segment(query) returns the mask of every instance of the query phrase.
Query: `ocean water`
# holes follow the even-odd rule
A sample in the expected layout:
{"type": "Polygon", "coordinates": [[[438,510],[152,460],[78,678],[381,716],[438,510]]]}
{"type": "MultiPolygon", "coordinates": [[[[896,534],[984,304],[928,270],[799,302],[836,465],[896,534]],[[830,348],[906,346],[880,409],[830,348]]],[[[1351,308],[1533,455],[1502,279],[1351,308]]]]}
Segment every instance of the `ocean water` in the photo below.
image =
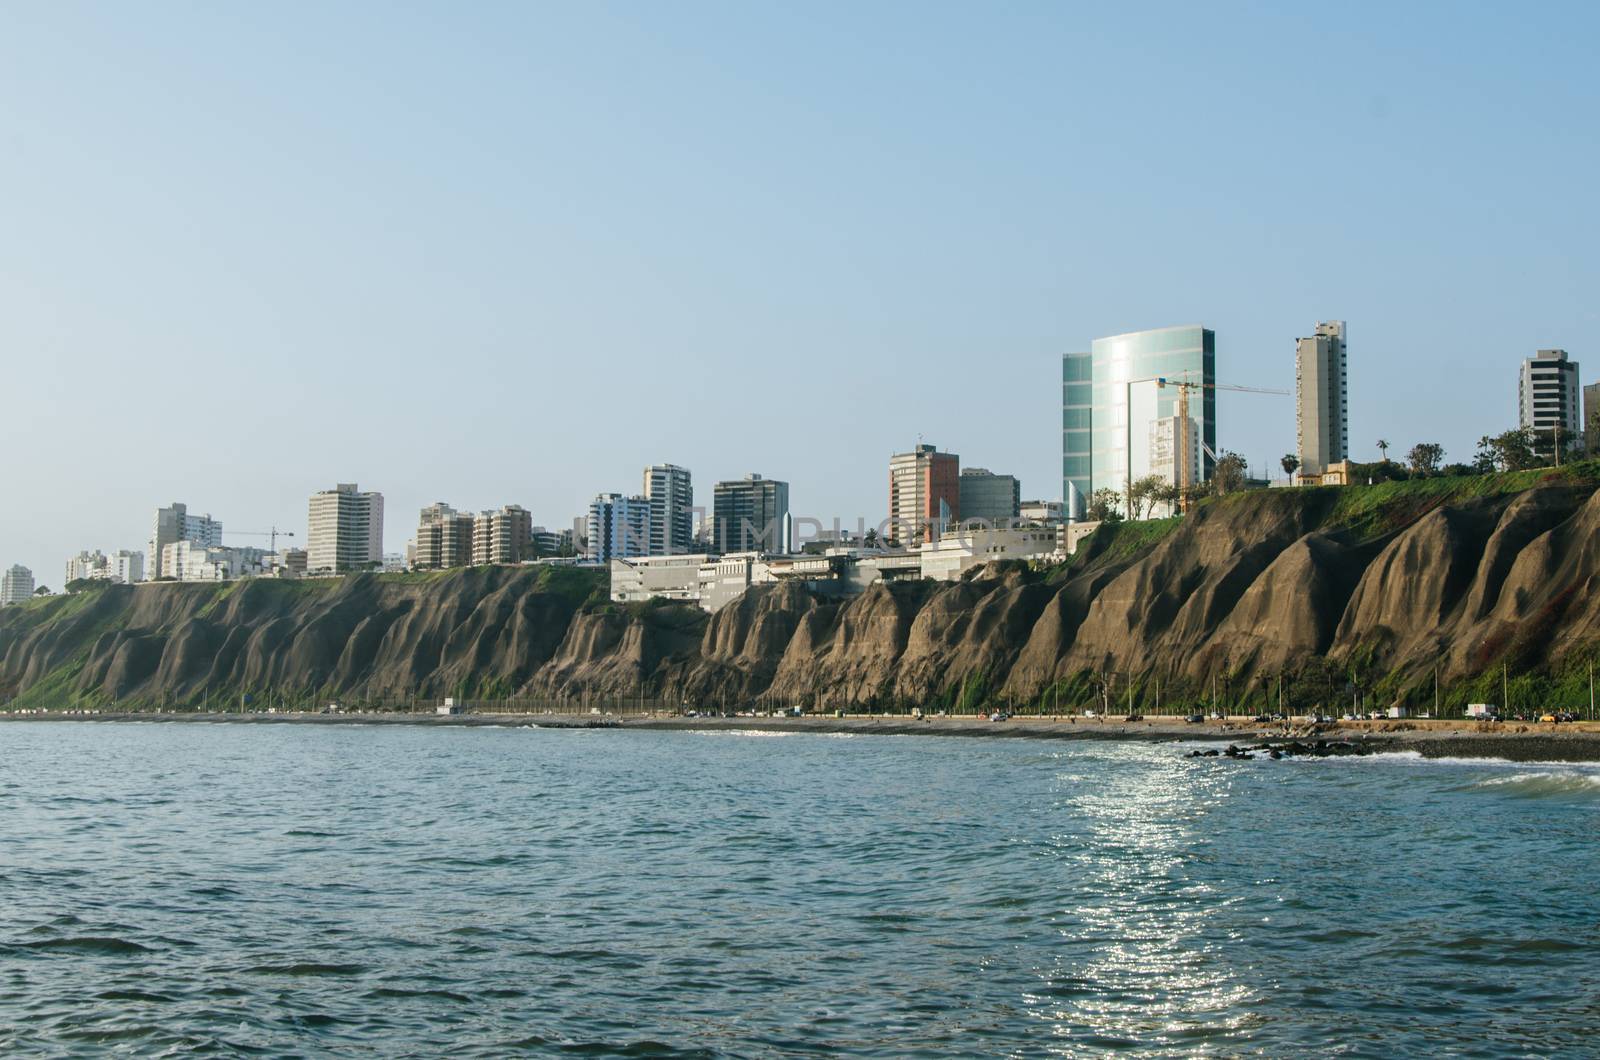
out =
{"type": "Polygon", "coordinates": [[[1599,857],[1600,769],[1389,757],[1301,762],[1185,760],[1184,746],[902,737],[344,726],[0,723],[0,1054],[21,1055],[503,1056],[510,1054],[772,1056],[827,1052],[859,1056],[1230,1055],[1468,1056],[1595,1055],[1600,1027],[1599,857]]]}

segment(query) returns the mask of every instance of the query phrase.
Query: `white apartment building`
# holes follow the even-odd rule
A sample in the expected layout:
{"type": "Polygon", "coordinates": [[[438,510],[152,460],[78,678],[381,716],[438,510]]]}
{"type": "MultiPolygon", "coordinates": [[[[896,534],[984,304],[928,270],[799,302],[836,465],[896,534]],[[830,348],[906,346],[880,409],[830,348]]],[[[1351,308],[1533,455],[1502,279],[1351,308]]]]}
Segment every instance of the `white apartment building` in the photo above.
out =
{"type": "Polygon", "coordinates": [[[151,578],[177,576],[162,569],[161,562],[166,546],[178,541],[189,541],[202,546],[221,546],[223,530],[221,523],[207,514],[199,516],[189,514],[185,504],[174,502],[167,507],[156,509],[149,549],[146,554],[149,558],[151,578]]]}
{"type": "Polygon", "coordinates": [[[101,580],[121,584],[131,584],[143,580],[143,553],[138,551],[119,550],[109,556],[98,550],[81,552],[67,561],[63,585],[79,580],[101,580]]]}
{"type": "Polygon", "coordinates": [[[341,573],[381,566],[383,558],[383,494],[376,492],[360,492],[356,483],[340,483],[334,489],[319,491],[310,497],[308,516],[307,557],[308,571],[312,573],[341,573]]]}
{"type": "Polygon", "coordinates": [[[599,494],[591,504],[586,523],[585,559],[595,562],[608,562],[614,559],[629,559],[648,555],[651,511],[651,502],[643,497],[625,497],[615,493],[599,494]]]}
{"type": "Polygon", "coordinates": [[[11,567],[0,576],[0,607],[23,602],[31,598],[35,589],[35,582],[33,574],[30,569],[19,564],[11,567]]]}
{"type": "Polygon", "coordinates": [[[646,466],[643,473],[643,497],[649,505],[647,554],[653,556],[688,554],[694,550],[693,499],[691,475],[688,469],[672,464],[646,466]]]}
{"type": "Polygon", "coordinates": [[[172,577],[180,581],[224,581],[267,574],[272,570],[276,557],[270,551],[253,547],[204,546],[188,541],[180,541],[166,546],[162,562],[163,569],[173,571],[172,577]]]}
{"type": "Polygon", "coordinates": [[[1543,349],[1523,361],[1519,375],[1519,426],[1534,431],[1536,447],[1543,453],[1552,453],[1558,440],[1564,452],[1583,430],[1579,400],[1580,391],[1579,364],[1569,359],[1566,351],[1558,349],[1543,349]]]}
{"type": "Polygon", "coordinates": [[[93,551],[81,551],[66,562],[62,587],[80,580],[110,580],[110,562],[108,557],[98,549],[93,551]]]}
{"type": "Polygon", "coordinates": [[[142,551],[121,549],[109,556],[111,580],[124,584],[133,584],[144,580],[145,555],[142,551]]]}

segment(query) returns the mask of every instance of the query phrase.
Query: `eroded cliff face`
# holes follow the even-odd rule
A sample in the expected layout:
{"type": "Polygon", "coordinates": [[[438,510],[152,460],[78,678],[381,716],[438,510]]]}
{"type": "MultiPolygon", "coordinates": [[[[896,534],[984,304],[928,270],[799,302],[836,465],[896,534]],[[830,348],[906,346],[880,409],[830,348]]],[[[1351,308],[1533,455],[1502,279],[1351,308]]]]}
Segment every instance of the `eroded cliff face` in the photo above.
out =
{"type": "Polygon", "coordinates": [[[1520,667],[1548,666],[1600,643],[1600,495],[1591,483],[1555,481],[1518,492],[1384,510],[1379,527],[1351,523],[1336,490],[1262,491],[1203,506],[1157,544],[1125,555],[1098,543],[1070,569],[1047,575],[1010,564],[983,568],[959,583],[885,583],[845,602],[816,596],[794,584],[758,586],[713,617],[685,605],[621,606],[604,603],[603,573],[533,568],[472,568],[422,577],[360,576],[331,581],[113,587],[0,611],[0,695],[45,704],[50,698],[141,706],[194,703],[208,696],[274,692],[376,699],[464,694],[496,697],[645,696],[677,702],[736,703],[761,698],[826,706],[872,703],[953,703],[972,690],[1025,702],[1110,672],[1157,678],[1173,688],[1356,665],[1373,672],[1469,677],[1508,661],[1520,667]]]}

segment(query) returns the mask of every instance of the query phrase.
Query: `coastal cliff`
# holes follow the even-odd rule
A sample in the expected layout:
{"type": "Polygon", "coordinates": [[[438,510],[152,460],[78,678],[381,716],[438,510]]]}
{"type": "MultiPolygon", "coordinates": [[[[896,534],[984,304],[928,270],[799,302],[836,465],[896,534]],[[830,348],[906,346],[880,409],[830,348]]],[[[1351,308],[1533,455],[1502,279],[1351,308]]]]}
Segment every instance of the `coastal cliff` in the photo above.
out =
{"type": "Polygon", "coordinates": [[[184,707],[251,697],[399,702],[452,694],[479,698],[632,697],[692,703],[795,702],[818,706],[915,705],[971,709],[994,703],[1085,706],[1107,695],[1140,706],[1215,694],[1232,703],[1284,701],[1299,708],[1366,694],[1374,704],[1430,704],[1435,693],[1499,700],[1502,680],[1526,696],[1558,694],[1588,671],[1600,639],[1600,472],[1593,463],[1552,471],[1354,487],[1254,491],[1206,502],[1185,519],[1102,528],[1067,565],[1049,572],[993,563],[957,583],[899,582],[839,602],[790,584],[759,586],[713,616],[683,604],[618,605],[607,601],[604,573],[569,568],[493,567],[322,580],[108,586],[0,610],[0,699],[28,706],[99,705],[184,707]]]}

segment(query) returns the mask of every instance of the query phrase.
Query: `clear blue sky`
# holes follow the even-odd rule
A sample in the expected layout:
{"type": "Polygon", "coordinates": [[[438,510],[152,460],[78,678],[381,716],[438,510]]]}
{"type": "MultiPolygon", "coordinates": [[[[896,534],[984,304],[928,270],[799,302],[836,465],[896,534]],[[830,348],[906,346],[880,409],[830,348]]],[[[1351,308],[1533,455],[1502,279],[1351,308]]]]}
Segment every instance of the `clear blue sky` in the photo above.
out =
{"type": "MultiPolygon", "coordinates": [[[[1326,317],[1349,321],[1354,455],[1431,439],[1466,459],[1477,435],[1514,426],[1517,360],[1541,346],[1564,346],[1597,377],[1599,81],[1591,52],[1600,21],[1592,4],[1315,5],[823,4],[5,4],[0,23],[0,442],[5,456],[0,566],[23,561],[57,589],[65,556],[82,548],[143,547],[153,508],[176,498],[238,530],[304,526],[307,494],[342,480],[386,493],[388,548],[402,548],[421,505],[439,498],[464,509],[522,502],[546,525],[565,525],[597,490],[637,491],[643,464],[666,460],[691,467],[701,499],[715,480],[755,471],[790,480],[796,512],[883,517],[887,456],[924,436],[972,464],[1021,475],[1026,496],[1060,495],[1059,355],[1103,334],[1196,321],[1216,329],[1222,381],[1292,388],[1294,339],[1326,317]]],[[[1294,448],[1289,400],[1226,394],[1219,402],[1219,441],[1259,462],[1294,448]]]]}

